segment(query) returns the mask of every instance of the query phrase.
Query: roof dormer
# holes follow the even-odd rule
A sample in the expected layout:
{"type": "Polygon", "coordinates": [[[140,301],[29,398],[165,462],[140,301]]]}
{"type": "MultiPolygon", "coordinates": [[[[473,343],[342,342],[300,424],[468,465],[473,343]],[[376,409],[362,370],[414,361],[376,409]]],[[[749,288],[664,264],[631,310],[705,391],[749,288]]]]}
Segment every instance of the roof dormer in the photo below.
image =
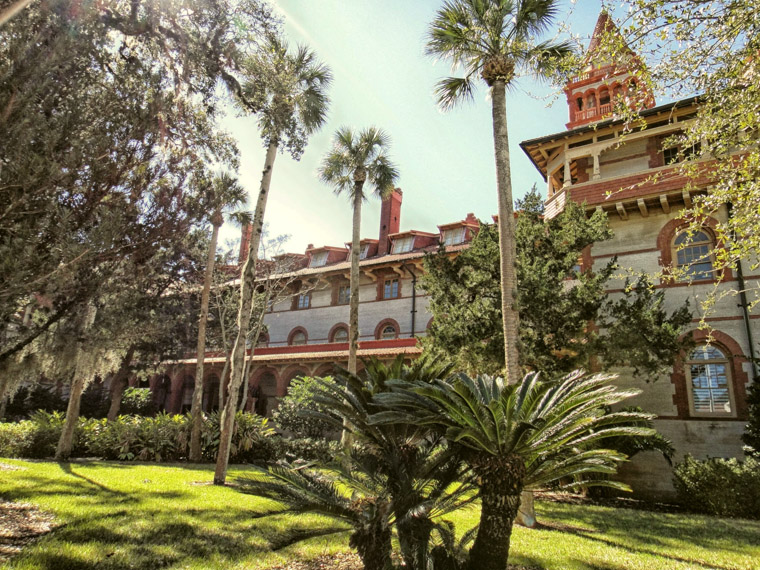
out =
{"type": "Polygon", "coordinates": [[[435,244],[438,238],[438,234],[411,230],[409,231],[401,232],[394,234],[388,236],[392,243],[391,254],[400,254],[408,252],[435,244]]]}
{"type": "Polygon", "coordinates": [[[306,253],[309,259],[308,268],[316,268],[344,261],[348,258],[348,253],[345,248],[329,246],[315,247],[310,244],[306,251],[306,253]]]}
{"type": "MultiPolygon", "coordinates": [[[[369,258],[374,257],[378,255],[378,250],[379,240],[366,238],[360,241],[360,261],[369,258]]],[[[350,258],[351,243],[350,241],[345,244],[348,251],[348,255],[350,258]]]]}
{"type": "Polygon", "coordinates": [[[463,220],[438,226],[440,233],[439,239],[442,244],[446,246],[451,246],[469,242],[477,233],[479,229],[479,222],[473,213],[468,213],[467,217],[463,220]]]}

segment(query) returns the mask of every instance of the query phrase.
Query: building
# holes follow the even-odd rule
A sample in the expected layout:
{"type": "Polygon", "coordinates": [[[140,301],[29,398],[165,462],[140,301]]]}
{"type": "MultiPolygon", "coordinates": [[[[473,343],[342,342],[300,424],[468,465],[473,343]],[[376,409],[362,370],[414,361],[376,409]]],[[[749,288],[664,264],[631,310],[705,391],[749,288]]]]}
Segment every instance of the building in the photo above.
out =
{"type": "MultiPolygon", "coordinates": [[[[699,149],[664,148],[663,141],[693,118],[699,101],[695,98],[657,106],[652,94],[637,83],[629,68],[637,62],[633,53],[625,61],[605,62],[597,55],[601,34],[615,26],[605,13],[601,13],[587,53],[587,68],[565,87],[570,118],[564,130],[520,143],[546,182],[546,216],[556,216],[570,200],[607,213],[614,238],[587,249],[580,264],[584,270],[617,256],[622,266],[650,274],[663,273],[658,288],[664,288],[671,311],[688,298],[695,310],[709,293],[743,289],[743,282],[760,278],[760,272],[741,266],[716,274],[712,252],[720,247],[712,228],[730,214],[723,208],[697,235],[687,236],[681,213],[698,193],[709,191],[709,179],[699,180],[695,190],[674,168],[678,160],[699,149]],[[639,108],[647,127],[630,130],[613,113],[617,98],[639,108]],[[682,267],[689,278],[679,281],[668,277],[672,267],[682,267]]],[[[686,452],[700,458],[742,456],[741,439],[747,417],[747,388],[757,373],[751,363],[754,343],[760,338],[760,315],[752,315],[746,302],[734,295],[722,296],[705,320],[713,327],[709,344],[706,331],[698,330],[699,318],[693,321],[696,349],[675,363],[669,374],[648,385],[625,369],[619,370],[621,384],[643,388],[635,403],[658,416],[654,426],[674,443],[680,459],[686,452]]],[[[274,305],[265,320],[269,333],[255,350],[249,385],[272,404],[287,391],[288,383],[297,376],[328,374],[335,363],[346,364],[348,352],[349,247],[309,246],[304,254],[289,254],[299,265],[296,274],[300,288],[290,298],[274,305]]],[[[416,338],[424,336],[431,319],[426,295],[417,287],[424,255],[443,244],[452,253],[466,247],[479,228],[472,213],[460,221],[439,226],[437,232],[399,231],[403,193],[397,189],[383,204],[378,237],[361,241],[360,357],[393,358],[400,354],[413,359],[421,353],[416,338]]],[[[622,476],[640,491],[654,495],[672,492],[670,467],[660,455],[641,454],[623,468],[622,476]]],[[[151,382],[158,399],[170,411],[179,411],[192,393],[194,366],[194,360],[175,364],[166,376],[151,382]]],[[[221,360],[211,358],[204,407],[214,408],[221,360]]],[[[620,292],[620,280],[609,283],[609,293],[620,292]]]]}
{"type": "MultiPolygon", "coordinates": [[[[325,375],[332,372],[335,364],[347,366],[348,346],[350,243],[343,246],[309,246],[303,254],[286,254],[293,270],[287,275],[293,288],[293,294],[275,303],[265,316],[266,334],[262,335],[252,357],[249,393],[261,397],[256,410],[269,413],[295,377],[309,375],[325,375]]],[[[447,251],[454,252],[467,246],[478,230],[479,224],[473,213],[465,219],[439,226],[437,232],[400,231],[403,191],[396,189],[383,201],[377,238],[361,239],[360,268],[359,358],[375,357],[389,361],[401,354],[413,360],[423,352],[416,339],[425,335],[431,318],[428,308],[428,297],[418,286],[424,255],[438,250],[442,243],[447,251]]],[[[195,362],[193,358],[171,365],[166,374],[151,381],[156,399],[166,410],[177,412],[189,407],[194,384],[195,362]]],[[[206,360],[204,410],[218,407],[219,376],[225,358],[209,354],[206,360]]],[[[250,396],[249,409],[258,403],[250,396]]]]}
{"type": "MultiPolygon", "coordinates": [[[[665,148],[662,142],[695,116],[697,98],[657,106],[651,94],[642,91],[624,65],[602,62],[594,55],[602,32],[615,26],[605,13],[600,15],[587,55],[588,68],[565,87],[570,118],[566,130],[520,143],[547,183],[546,215],[555,217],[570,199],[585,206],[589,212],[600,209],[606,212],[615,238],[592,246],[582,259],[584,270],[617,255],[621,266],[653,274],[663,272],[657,287],[666,289],[666,298],[671,310],[688,298],[696,312],[709,293],[744,289],[744,282],[760,278],[760,273],[743,263],[718,275],[713,268],[713,251],[720,247],[712,228],[731,214],[725,208],[704,223],[703,231],[688,237],[681,212],[698,193],[709,191],[709,178],[697,181],[696,188],[674,170],[675,162],[700,149],[665,148]],[[647,126],[624,132],[625,124],[612,116],[614,99],[638,92],[635,103],[645,109],[640,113],[647,126]],[[679,281],[667,276],[672,267],[684,268],[687,278],[679,281]]],[[[648,385],[635,379],[629,370],[619,370],[621,382],[644,390],[635,403],[658,416],[654,427],[673,442],[680,459],[686,452],[700,458],[742,456],[741,438],[747,418],[747,387],[757,374],[750,360],[760,335],[760,315],[751,314],[747,302],[732,294],[721,298],[705,319],[713,329],[708,345],[708,331],[698,330],[698,318],[693,323],[696,348],[673,366],[672,373],[648,385]]],[[[640,455],[622,469],[623,476],[642,491],[665,494],[672,490],[670,467],[663,458],[653,453],[640,455]]],[[[618,293],[621,281],[610,281],[609,292],[618,293]]]]}

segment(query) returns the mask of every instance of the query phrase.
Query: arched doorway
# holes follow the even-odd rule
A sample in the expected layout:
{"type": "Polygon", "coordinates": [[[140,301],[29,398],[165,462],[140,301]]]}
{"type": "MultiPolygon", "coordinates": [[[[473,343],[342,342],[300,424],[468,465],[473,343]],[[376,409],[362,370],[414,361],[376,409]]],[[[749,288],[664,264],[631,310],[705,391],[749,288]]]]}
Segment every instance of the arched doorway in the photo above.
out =
{"type": "Polygon", "coordinates": [[[277,382],[275,376],[270,372],[265,372],[259,379],[258,384],[253,394],[255,398],[254,412],[262,416],[270,417],[273,410],[276,409],[278,403],[277,392],[277,382]]]}
{"type": "Polygon", "coordinates": [[[169,411],[169,403],[171,399],[171,380],[168,375],[164,375],[156,380],[153,395],[153,400],[158,411],[169,411]]]}
{"type": "Polygon", "coordinates": [[[192,376],[189,375],[184,378],[182,386],[182,393],[181,402],[180,413],[184,413],[189,412],[192,406],[192,400],[194,388],[195,381],[192,376]]]}
{"type": "Polygon", "coordinates": [[[210,375],[204,383],[203,401],[202,408],[204,412],[219,411],[219,393],[220,381],[219,377],[215,375],[210,375]]]}

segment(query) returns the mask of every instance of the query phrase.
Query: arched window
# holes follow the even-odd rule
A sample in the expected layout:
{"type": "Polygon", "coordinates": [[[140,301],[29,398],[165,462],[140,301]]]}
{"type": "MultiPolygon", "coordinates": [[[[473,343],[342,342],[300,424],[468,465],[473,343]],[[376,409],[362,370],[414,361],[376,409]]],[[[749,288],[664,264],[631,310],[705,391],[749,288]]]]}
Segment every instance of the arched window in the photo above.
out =
{"type": "Polygon", "coordinates": [[[715,278],[712,258],[713,242],[708,233],[704,231],[699,231],[693,234],[684,231],[677,234],[673,242],[675,265],[677,270],[676,274],[690,280],[706,280],[715,278]]]}
{"type": "Polygon", "coordinates": [[[342,343],[348,342],[348,329],[344,327],[339,327],[334,330],[332,337],[331,342],[342,343]]]}
{"type": "Polygon", "coordinates": [[[732,403],[730,367],[728,358],[721,350],[712,345],[702,345],[695,348],[691,353],[686,365],[687,382],[689,389],[689,398],[691,413],[695,415],[734,415],[732,403]]]}
{"type": "Polygon", "coordinates": [[[308,339],[306,331],[301,327],[296,327],[290,334],[288,338],[288,345],[292,346],[296,346],[303,345],[307,344],[308,339]]]}
{"type": "Polygon", "coordinates": [[[398,332],[396,328],[393,324],[388,324],[383,327],[380,335],[380,339],[394,339],[398,337],[398,332]]]}

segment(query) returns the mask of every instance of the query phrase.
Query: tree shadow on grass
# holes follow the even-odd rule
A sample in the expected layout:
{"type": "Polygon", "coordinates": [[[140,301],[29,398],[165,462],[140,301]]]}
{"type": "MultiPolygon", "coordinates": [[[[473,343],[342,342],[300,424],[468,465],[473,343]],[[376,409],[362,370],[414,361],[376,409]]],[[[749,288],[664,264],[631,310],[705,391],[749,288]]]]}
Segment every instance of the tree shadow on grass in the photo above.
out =
{"type": "MultiPolygon", "coordinates": [[[[752,546],[760,545],[760,524],[750,521],[721,519],[710,517],[692,516],[688,518],[681,514],[656,513],[648,511],[595,508],[578,508],[570,509],[552,504],[544,504],[541,510],[543,516],[554,522],[543,525],[543,530],[572,534],[610,547],[622,549],[634,554],[643,554],[692,565],[696,568],[716,570],[733,570],[731,567],[700,559],[705,557],[673,554],[674,548],[679,544],[695,546],[708,552],[712,550],[730,552],[749,557],[748,551],[730,547],[729,540],[752,546]],[[565,524],[561,519],[570,519],[573,524],[565,524]],[[580,521],[584,527],[576,525],[580,521]]],[[[590,566],[591,569],[614,570],[615,566],[590,566]]]]}

